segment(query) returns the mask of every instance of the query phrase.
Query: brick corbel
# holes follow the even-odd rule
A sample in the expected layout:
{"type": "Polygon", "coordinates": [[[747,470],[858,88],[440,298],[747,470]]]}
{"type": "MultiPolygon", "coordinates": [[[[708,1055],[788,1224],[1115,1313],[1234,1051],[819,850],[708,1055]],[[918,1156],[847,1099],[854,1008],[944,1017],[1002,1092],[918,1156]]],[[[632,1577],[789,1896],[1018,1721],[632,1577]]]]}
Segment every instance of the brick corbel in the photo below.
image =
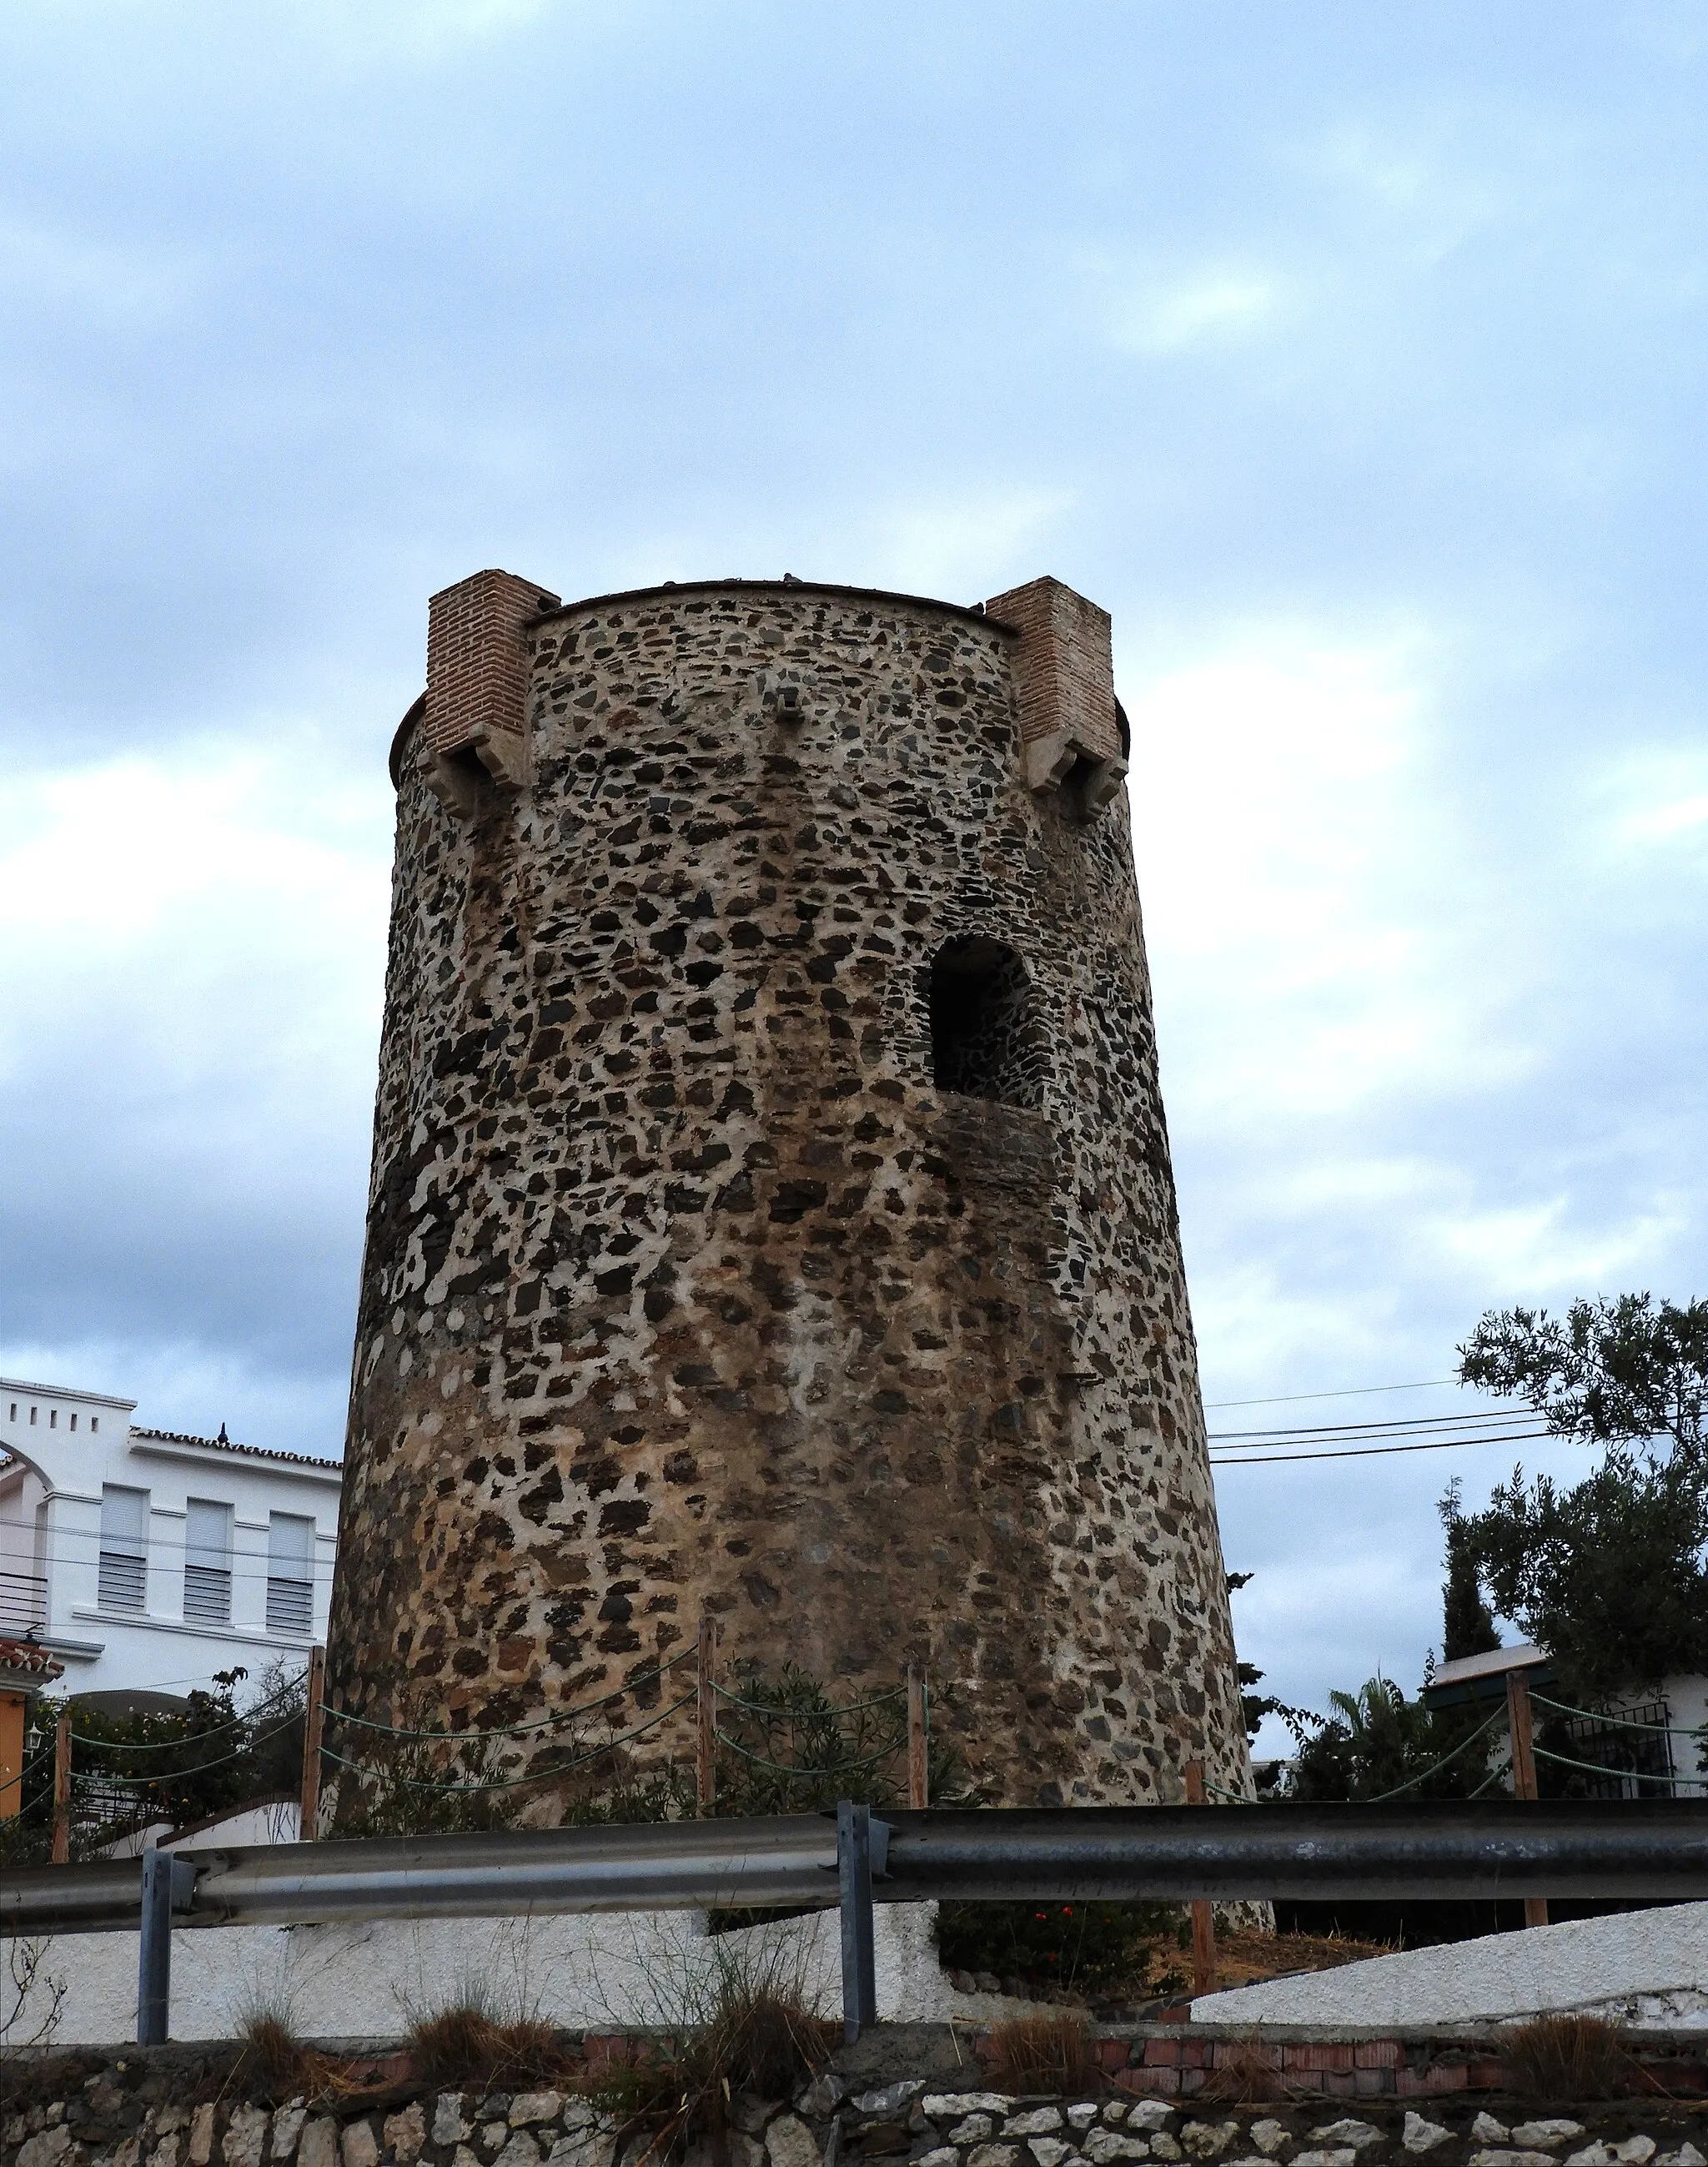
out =
{"type": "Polygon", "coordinates": [[[420,751],[426,784],[454,818],[473,819],[488,788],[521,790],[531,778],[531,744],[526,710],[530,662],[525,626],[540,612],[555,606],[559,597],[534,583],[491,568],[438,592],[430,601],[427,685],[420,751]]]}
{"type": "Polygon", "coordinates": [[[1128,771],[1114,685],[1108,613],[1057,580],[1046,576],[992,598],[986,605],[986,614],[1018,633],[1013,664],[1018,685],[1023,770],[1028,788],[1038,792],[1071,788],[1087,818],[1101,811],[1117,793],[1128,771]]]}

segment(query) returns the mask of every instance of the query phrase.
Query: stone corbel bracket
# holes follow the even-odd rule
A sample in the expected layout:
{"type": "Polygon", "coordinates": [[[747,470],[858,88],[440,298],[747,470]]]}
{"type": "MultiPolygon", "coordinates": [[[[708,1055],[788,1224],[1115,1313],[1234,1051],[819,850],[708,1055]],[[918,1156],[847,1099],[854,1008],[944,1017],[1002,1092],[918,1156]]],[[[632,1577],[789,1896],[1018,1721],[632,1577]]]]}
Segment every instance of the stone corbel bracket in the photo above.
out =
{"type": "Polygon", "coordinates": [[[1066,792],[1075,797],[1084,817],[1095,817],[1117,796],[1128,773],[1128,752],[1121,713],[1113,689],[1110,617],[1107,612],[1054,578],[1045,577],[989,600],[985,612],[1018,635],[1013,660],[1018,693],[1022,765],[1027,787],[1035,792],[1066,792]]]}
{"type": "Polygon", "coordinates": [[[1120,755],[1100,757],[1072,730],[1062,730],[1024,746],[1025,773],[1028,787],[1035,792],[1067,788],[1076,789],[1083,809],[1088,817],[1101,812],[1119,791],[1128,774],[1128,760],[1120,755]]]}

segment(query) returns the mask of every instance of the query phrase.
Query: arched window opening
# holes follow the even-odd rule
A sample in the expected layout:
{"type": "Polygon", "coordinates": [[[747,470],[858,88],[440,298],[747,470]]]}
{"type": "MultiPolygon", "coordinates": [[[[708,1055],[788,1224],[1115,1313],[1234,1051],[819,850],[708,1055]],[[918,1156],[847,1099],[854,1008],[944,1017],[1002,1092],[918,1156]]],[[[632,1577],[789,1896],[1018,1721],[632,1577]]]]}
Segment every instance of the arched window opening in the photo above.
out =
{"type": "Polygon", "coordinates": [[[1022,960],[1014,950],[986,935],[962,935],[945,944],[931,965],[929,992],[934,1084],[939,1089],[1034,1110],[1042,1106],[1046,1062],[1043,1035],[1039,1027],[1032,989],[1022,960]]]}

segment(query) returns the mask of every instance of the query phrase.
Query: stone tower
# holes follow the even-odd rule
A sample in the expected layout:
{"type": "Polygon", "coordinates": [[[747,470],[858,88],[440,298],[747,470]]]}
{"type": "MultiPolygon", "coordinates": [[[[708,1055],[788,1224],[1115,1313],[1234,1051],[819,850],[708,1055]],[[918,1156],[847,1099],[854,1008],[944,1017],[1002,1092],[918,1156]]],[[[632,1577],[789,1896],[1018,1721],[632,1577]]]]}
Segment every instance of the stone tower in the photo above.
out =
{"type": "Polygon", "coordinates": [[[1104,612],[1048,578],[972,607],[793,580],[684,583],[564,605],[530,581],[488,570],[432,598],[426,690],[397,733],[394,901],[331,1644],[330,1698],[371,1716],[484,1725],[525,1720],[612,1692],[618,1727],[661,1706],[658,1667],[716,1619],[723,1661],[792,1660],[843,1691],[891,1687],[907,1661],[923,1661],[966,1768],[1008,1804],[1177,1799],[1188,1756],[1237,1789],[1249,1775],[1182,1256],[1124,787],[1128,750],[1104,612]]]}

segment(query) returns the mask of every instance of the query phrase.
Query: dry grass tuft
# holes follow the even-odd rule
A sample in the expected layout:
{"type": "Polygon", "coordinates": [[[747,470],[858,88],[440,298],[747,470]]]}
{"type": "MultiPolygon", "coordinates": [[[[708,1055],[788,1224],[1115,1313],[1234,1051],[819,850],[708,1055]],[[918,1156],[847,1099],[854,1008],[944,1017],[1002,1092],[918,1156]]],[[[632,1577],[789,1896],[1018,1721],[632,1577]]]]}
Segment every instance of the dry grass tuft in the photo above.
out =
{"type": "Polygon", "coordinates": [[[1649,2088],[1644,2074],[1623,2043],[1618,2027],[1594,2016],[1568,2014],[1543,2016],[1514,2028],[1502,2041],[1501,2053],[1513,2090],[1525,2096],[1541,2100],[1584,2101],[1615,2098],[1649,2088]]]}
{"type": "Polygon", "coordinates": [[[318,2061],[297,2035],[288,2016],[274,2007],[256,2006],[246,2011],[240,2021],[239,2035],[244,2044],[243,2066],[249,2079],[271,2098],[280,2099],[314,2087],[310,2064],[318,2061]]]}
{"type": "Polygon", "coordinates": [[[679,2034],[674,2055],[604,2064],[576,2086],[619,2122],[619,2143],[637,2130],[650,2133],[642,2166],[701,2139],[709,2143],[713,2160],[727,2158],[732,2107],[742,2095],[785,2100],[826,2064],[841,2032],[813,2013],[803,1995],[775,1975],[757,1979],[732,1968],[718,1979],[716,1997],[700,2020],[679,2034]]]}
{"type": "Polygon", "coordinates": [[[1048,2015],[1027,2016],[992,2026],[989,2036],[991,2077],[997,2088],[1017,2094],[1074,2094],[1081,2095],[1100,2086],[1102,2074],[1088,2024],[1082,2012],[1066,2010],[1048,2015]]]}
{"type": "Polygon", "coordinates": [[[689,2060],[696,2064],[703,2089],[727,2084],[732,2092],[745,2091],[766,2099],[789,2097],[801,2081],[817,2074],[828,2058],[837,2036],[835,2029],[810,2013],[802,1999],[777,1983],[743,1984],[727,1982],[710,2022],[689,2048],[689,2060]]]}
{"type": "Polygon", "coordinates": [[[437,2088],[487,2091],[528,2085],[546,2085],[566,2075],[569,2061],[549,2024],[530,2017],[503,2019],[475,2002],[465,2002],[416,2019],[411,2028],[411,2045],[424,2081],[437,2088]]]}
{"type": "Polygon", "coordinates": [[[1240,2106],[1277,2101],[1294,2096],[1299,2088],[1285,2080],[1280,2068],[1280,2049],[1265,2045],[1256,2037],[1235,2042],[1228,2050],[1219,2049],[1216,2063],[1196,2096],[1197,2101],[1220,2105],[1240,2106]]]}

